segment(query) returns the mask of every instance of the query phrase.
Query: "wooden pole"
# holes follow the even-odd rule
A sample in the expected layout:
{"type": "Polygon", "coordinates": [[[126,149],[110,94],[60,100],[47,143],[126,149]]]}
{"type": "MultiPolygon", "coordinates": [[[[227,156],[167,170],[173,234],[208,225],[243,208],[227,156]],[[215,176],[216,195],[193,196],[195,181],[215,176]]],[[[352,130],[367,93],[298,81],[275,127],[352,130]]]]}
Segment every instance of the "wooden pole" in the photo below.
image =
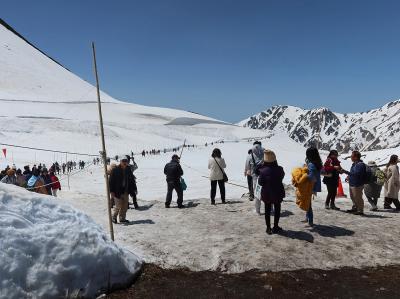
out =
{"type": "Polygon", "coordinates": [[[186,138],[184,141],[184,144],[183,144],[179,158],[181,158],[183,153],[183,151],[185,147],[186,143],[186,138]]]}
{"type": "Polygon", "coordinates": [[[107,172],[107,158],[105,142],[103,122],[101,105],[100,94],[99,82],[97,68],[96,58],[95,45],[93,41],[92,44],[94,72],[96,80],[97,95],[98,105],[99,118],[101,134],[102,150],[101,154],[103,159],[104,173],[106,188],[107,203],[108,211],[109,224],[110,234],[111,239],[114,241],[114,234],[112,218],[111,211],[111,206],[110,189],[108,177],[107,172]]]}

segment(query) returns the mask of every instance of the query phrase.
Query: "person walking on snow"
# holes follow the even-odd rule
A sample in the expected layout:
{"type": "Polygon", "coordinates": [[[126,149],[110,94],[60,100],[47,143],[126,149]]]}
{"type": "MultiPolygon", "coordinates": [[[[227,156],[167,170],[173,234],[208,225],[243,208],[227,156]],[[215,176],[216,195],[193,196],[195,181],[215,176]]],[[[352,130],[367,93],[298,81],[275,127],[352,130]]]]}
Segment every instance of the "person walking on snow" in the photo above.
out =
{"type": "MultiPolygon", "coordinates": [[[[308,173],[307,177],[309,181],[313,183],[313,187],[312,192],[314,198],[318,192],[321,192],[321,171],[323,166],[321,158],[317,148],[311,147],[306,150],[306,164],[308,169],[308,173]]],[[[314,221],[313,223],[313,219],[312,199],[310,205],[306,214],[306,220],[303,222],[307,222],[312,228],[314,221]]]]}
{"type": "Polygon", "coordinates": [[[167,192],[165,206],[166,208],[170,208],[170,206],[172,199],[172,195],[174,189],[177,194],[178,199],[177,200],[178,208],[184,208],[183,201],[183,190],[181,184],[181,178],[183,174],[182,168],[180,164],[180,159],[178,155],[174,154],[170,162],[165,165],[164,169],[164,173],[166,176],[167,188],[167,192]]]}
{"type": "Polygon", "coordinates": [[[244,175],[247,179],[248,186],[249,192],[249,201],[253,201],[254,199],[253,176],[252,178],[251,164],[250,164],[252,157],[251,158],[252,150],[251,148],[248,152],[248,153],[245,164],[244,175]]]}
{"type": "Polygon", "coordinates": [[[111,197],[114,201],[115,205],[112,217],[113,222],[117,224],[117,218],[119,218],[119,222],[125,224],[130,222],[126,219],[126,215],[129,205],[129,195],[133,196],[136,191],[134,183],[133,175],[129,167],[129,161],[128,157],[124,157],[120,160],[120,164],[111,170],[111,173],[109,178],[110,192],[111,197]]]}
{"type": "Polygon", "coordinates": [[[324,169],[325,175],[323,179],[324,184],[326,184],[328,193],[325,204],[325,209],[340,210],[335,204],[335,201],[337,193],[337,189],[339,184],[340,174],[342,169],[340,163],[338,159],[338,152],[335,150],[331,150],[324,165],[324,169]]]}
{"type": "Polygon", "coordinates": [[[262,166],[259,171],[260,174],[258,180],[259,185],[262,186],[261,193],[261,199],[265,205],[265,219],[267,228],[266,233],[270,235],[273,233],[278,233],[282,231],[282,229],[279,225],[280,216],[281,208],[281,204],[285,195],[285,191],[283,183],[283,179],[285,175],[283,168],[279,166],[277,162],[275,153],[270,150],[264,150],[264,162],[262,166]],[[270,221],[272,205],[274,205],[274,226],[271,230],[271,219],[270,221]]]}
{"type": "Polygon", "coordinates": [[[385,196],[384,209],[392,209],[391,204],[394,203],[396,210],[400,210],[399,194],[400,186],[400,181],[399,168],[397,164],[399,163],[399,159],[397,155],[392,155],[386,167],[385,172],[386,177],[387,181],[385,183],[385,196]]]}
{"type": "MultiPolygon", "coordinates": [[[[252,176],[253,184],[253,188],[254,192],[256,191],[256,187],[258,180],[258,168],[262,165],[264,156],[264,149],[260,141],[255,141],[253,144],[252,152],[250,155],[250,167],[252,176]]],[[[255,196],[255,209],[257,214],[261,216],[261,200],[259,196],[255,196]]]]}
{"type": "Polygon", "coordinates": [[[225,197],[225,174],[224,170],[226,166],[225,160],[222,158],[222,154],[219,148],[215,148],[213,151],[208,163],[208,168],[210,171],[211,190],[210,192],[211,204],[215,206],[215,201],[217,185],[218,184],[220,192],[222,204],[226,204],[225,197]]]}
{"type": "Polygon", "coordinates": [[[367,181],[367,169],[365,163],[361,159],[361,153],[358,151],[353,151],[351,157],[353,163],[350,171],[345,171],[346,174],[348,174],[348,178],[345,180],[349,183],[350,189],[350,197],[353,203],[352,209],[346,211],[349,213],[352,213],[356,215],[364,215],[364,206],[363,193],[364,185],[367,181]]]}
{"type": "Polygon", "coordinates": [[[364,185],[364,193],[367,198],[367,199],[371,206],[371,211],[376,211],[378,210],[377,205],[378,200],[381,194],[381,191],[383,186],[385,182],[385,175],[383,171],[379,169],[375,161],[371,161],[367,163],[369,168],[370,168],[371,172],[371,181],[364,185]]]}

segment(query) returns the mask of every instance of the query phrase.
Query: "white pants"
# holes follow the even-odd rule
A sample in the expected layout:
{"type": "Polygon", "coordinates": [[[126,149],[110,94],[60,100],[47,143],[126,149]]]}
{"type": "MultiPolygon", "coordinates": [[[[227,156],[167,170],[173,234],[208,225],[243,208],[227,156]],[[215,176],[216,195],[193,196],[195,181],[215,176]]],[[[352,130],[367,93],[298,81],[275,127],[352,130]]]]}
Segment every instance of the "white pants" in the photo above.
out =
{"type": "Polygon", "coordinates": [[[58,197],[57,196],[58,189],[52,189],[52,194],[54,197],[58,197]]]}

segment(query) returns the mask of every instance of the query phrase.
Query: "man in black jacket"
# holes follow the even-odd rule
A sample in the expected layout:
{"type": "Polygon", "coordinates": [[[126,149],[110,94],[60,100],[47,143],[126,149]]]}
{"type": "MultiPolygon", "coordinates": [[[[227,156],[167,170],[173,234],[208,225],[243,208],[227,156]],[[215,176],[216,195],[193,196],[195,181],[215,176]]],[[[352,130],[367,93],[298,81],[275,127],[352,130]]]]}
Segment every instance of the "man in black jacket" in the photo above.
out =
{"type": "Polygon", "coordinates": [[[120,223],[130,223],[126,218],[126,213],[128,209],[129,205],[129,194],[133,197],[136,196],[137,189],[135,180],[129,166],[129,155],[120,160],[120,164],[112,170],[109,180],[111,197],[114,199],[115,205],[113,213],[113,222],[117,224],[117,217],[119,216],[120,223]]]}
{"type": "Polygon", "coordinates": [[[174,189],[177,194],[178,198],[177,200],[178,208],[184,208],[183,201],[183,192],[180,181],[182,174],[183,176],[183,171],[179,162],[180,159],[178,155],[172,155],[172,161],[166,164],[164,170],[164,174],[166,175],[166,179],[168,188],[165,205],[166,208],[169,208],[172,200],[172,195],[174,189]]]}

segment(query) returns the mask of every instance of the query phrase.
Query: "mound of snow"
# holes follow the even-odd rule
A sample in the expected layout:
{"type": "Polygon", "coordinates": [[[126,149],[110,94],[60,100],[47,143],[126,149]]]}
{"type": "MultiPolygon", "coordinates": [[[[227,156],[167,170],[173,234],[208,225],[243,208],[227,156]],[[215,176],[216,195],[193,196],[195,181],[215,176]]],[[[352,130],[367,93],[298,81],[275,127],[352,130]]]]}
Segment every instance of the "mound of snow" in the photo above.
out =
{"type": "Polygon", "coordinates": [[[0,298],[59,298],[80,296],[93,297],[103,292],[117,288],[126,286],[131,283],[139,272],[142,262],[136,255],[119,247],[108,238],[102,228],[98,225],[88,216],[67,205],[57,203],[57,199],[29,192],[21,188],[0,183],[0,298]]]}

